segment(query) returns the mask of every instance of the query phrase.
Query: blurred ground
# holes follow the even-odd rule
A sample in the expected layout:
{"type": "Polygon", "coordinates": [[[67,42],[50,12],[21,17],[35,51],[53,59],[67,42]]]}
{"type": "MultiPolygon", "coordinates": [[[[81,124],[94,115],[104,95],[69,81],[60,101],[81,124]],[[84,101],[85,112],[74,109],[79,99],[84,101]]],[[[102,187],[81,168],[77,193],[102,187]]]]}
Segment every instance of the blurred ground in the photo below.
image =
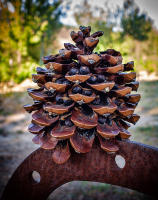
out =
{"type": "MultiPolygon", "coordinates": [[[[31,102],[31,98],[28,97],[27,93],[17,89],[17,92],[13,92],[5,94],[0,94],[0,196],[7,182],[11,175],[18,165],[22,162],[24,158],[38,147],[31,142],[32,135],[27,132],[27,127],[31,119],[30,115],[24,112],[22,106],[27,103],[31,102]]],[[[95,183],[85,182],[74,182],[68,183],[59,188],[53,193],[50,195],[49,200],[53,199],[58,200],[64,199],[65,200],[70,200],[74,199],[79,200],[98,200],[96,199],[104,200],[102,199],[111,200],[115,199],[120,200],[146,200],[151,198],[135,191],[119,187],[106,184],[95,183]]],[[[130,128],[133,135],[132,136],[131,140],[135,140],[143,143],[158,147],[158,85],[158,81],[154,81],[150,82],[141,82],[140,85],[139,92],[142,97],[136,112],[141,115],[141,118],[137,125],[130,128]]]]}

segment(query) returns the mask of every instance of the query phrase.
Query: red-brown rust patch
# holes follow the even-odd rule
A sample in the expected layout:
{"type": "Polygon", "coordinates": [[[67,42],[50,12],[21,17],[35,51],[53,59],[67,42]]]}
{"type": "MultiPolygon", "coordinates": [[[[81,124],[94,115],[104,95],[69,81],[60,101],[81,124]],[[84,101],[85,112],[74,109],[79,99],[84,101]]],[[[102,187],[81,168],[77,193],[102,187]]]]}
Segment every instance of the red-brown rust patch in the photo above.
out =
{"type": "Polygon", "coordinates": [[[118,154],[124,158],[126,163],[124,168],[120,169],[115,162],[115,155],[107,155],[104,151],[100,149],[98,143],[94,143],[90,152],[84,155],[73,152],[70,158],[66,163],[62,165],[58,165],[51,160],[52,156],[53,150],[45,150],[40,148],[35,151],[29,155],[17,169],[14,174],[11,178],[7,185],[3,194],[2,199],[9,199],[7,200],[16,199],[28,200],[35,199],[45,199],[49,196],[50,192],[52,192],[61,185],[71,181],[77,180],[82,181],[92,181],[106,183],[130,188],[131,189],[140,191],[156,197],[157,199],[158,193],[157,187],[158,183],[158,167],[157,163],[158,159],[158,148],[153,147],[148,145],[141,144],[133,141],[126,140],[122,141],[117,141],[119,148],[118,154]],[[41,175],[42,179],[41,183],[34,185],[30,184],[30,180],[28,176],[34,169],[38,171],[41,175]]]}

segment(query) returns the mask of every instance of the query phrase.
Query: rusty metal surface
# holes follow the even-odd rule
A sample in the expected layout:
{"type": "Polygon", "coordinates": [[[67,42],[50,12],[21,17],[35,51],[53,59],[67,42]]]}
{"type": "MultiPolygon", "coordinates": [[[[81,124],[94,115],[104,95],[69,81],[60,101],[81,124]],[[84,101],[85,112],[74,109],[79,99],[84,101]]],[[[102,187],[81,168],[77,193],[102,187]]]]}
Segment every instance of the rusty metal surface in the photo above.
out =
{"type": "Polygon", "coordinates": [[[21,200],[43,200],[47,198],[51,192],[63,184],[75,180],[83,180],[100,182],[112,184],[130,188],[145,193],[149,194],[153,196],[158,196],[158,149],[153,147],[129,141],[119,141],[120,151],[116,154],[107,154],[102,150],[100,149],[99,145],[94,144],[92,149],[90,153],[84,154],[79,154],[73,153],[69,161],[62,165],[55,164],[52,160],[52,151],[48,150],[39,149],[34,152],[29,156],[25,160],[18,168],[15,172],[7,185],[3,195],[2,200],[8,200],[12,199],[21,200]],[[124,168],[122,169],[118,167],[115,161],[115,155],[120,155],[125,158],[126,163],[124,168]],[[31,174],[34,170],[40,173],[41,179],[40,183],[36,183],[31,179],[31,174]]]}

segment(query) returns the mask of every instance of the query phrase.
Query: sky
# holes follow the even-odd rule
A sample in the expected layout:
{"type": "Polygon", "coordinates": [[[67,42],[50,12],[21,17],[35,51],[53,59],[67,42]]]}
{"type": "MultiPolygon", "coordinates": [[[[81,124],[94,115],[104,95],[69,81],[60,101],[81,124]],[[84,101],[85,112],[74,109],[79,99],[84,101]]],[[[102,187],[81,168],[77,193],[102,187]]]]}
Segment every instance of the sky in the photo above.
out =
{"type": "MultiPolygon", "coordinates": [[[[154,26],[158,29],[158,0],[135,0],[136,4],[139,6],[141,11],[143,11],[147,12],[150,17],[151,18],[152,18],[154,22],[154,26]]],[[[92,6],[105,7],[105,4],[107,1],[111,9],[115,10],[118,5],[121,6],[123,5],[123,0],[88,0],[88,2],[90,2],[92,6]]],[[[67,17],[65,17],[61,19],[62,23],[66,24],[67,25],[72,25],[76,26],[77,25],[73,17],[73,10],[75,9],[75,5],[79,4],[84,0],[72,0],[72,5],[70,9],[67,13],[67,17]]],[[[65,3],[68,1],[64,1],[65,3]]]]}

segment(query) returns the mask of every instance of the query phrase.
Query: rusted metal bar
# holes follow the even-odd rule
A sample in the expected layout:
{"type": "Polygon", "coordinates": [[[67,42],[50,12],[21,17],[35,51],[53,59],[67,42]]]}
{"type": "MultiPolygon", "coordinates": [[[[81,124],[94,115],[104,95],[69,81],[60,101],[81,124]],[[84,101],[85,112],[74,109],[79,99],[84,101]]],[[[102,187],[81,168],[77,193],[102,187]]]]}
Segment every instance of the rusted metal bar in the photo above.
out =
{"type": "Polygon", "coordinates": [[[19,200],[43,200],[47,198],[51,192],[63,184],[75,180],[83,180],[101,182],[125,187],[155,196],[158,196],[158,149],[153,147],[138,143],[129,141],[119,141],[118,144],[120,148],[119,152],[116,154],[107,154],[102,150],[100,149],[99,145],[94,144],[92,149],[89,153],[85,154],[78,154],[73,152],[71,157],[69,161],[62,165],[55,164],[52,159],[52,151],[48,150],[38,149],[25,159],[23,163],[19,166],[8,183],[6,187],[1,200],[10,200],[14,199],[19,200]],[[119,168],[115,161],[115,156],[119,154],[125,159],[125,164],[124,168],[119,168]],[[33,170],[39,172],[41,179],[39,183],[36,183],[32,178],[32,174],[33,170]]]}

